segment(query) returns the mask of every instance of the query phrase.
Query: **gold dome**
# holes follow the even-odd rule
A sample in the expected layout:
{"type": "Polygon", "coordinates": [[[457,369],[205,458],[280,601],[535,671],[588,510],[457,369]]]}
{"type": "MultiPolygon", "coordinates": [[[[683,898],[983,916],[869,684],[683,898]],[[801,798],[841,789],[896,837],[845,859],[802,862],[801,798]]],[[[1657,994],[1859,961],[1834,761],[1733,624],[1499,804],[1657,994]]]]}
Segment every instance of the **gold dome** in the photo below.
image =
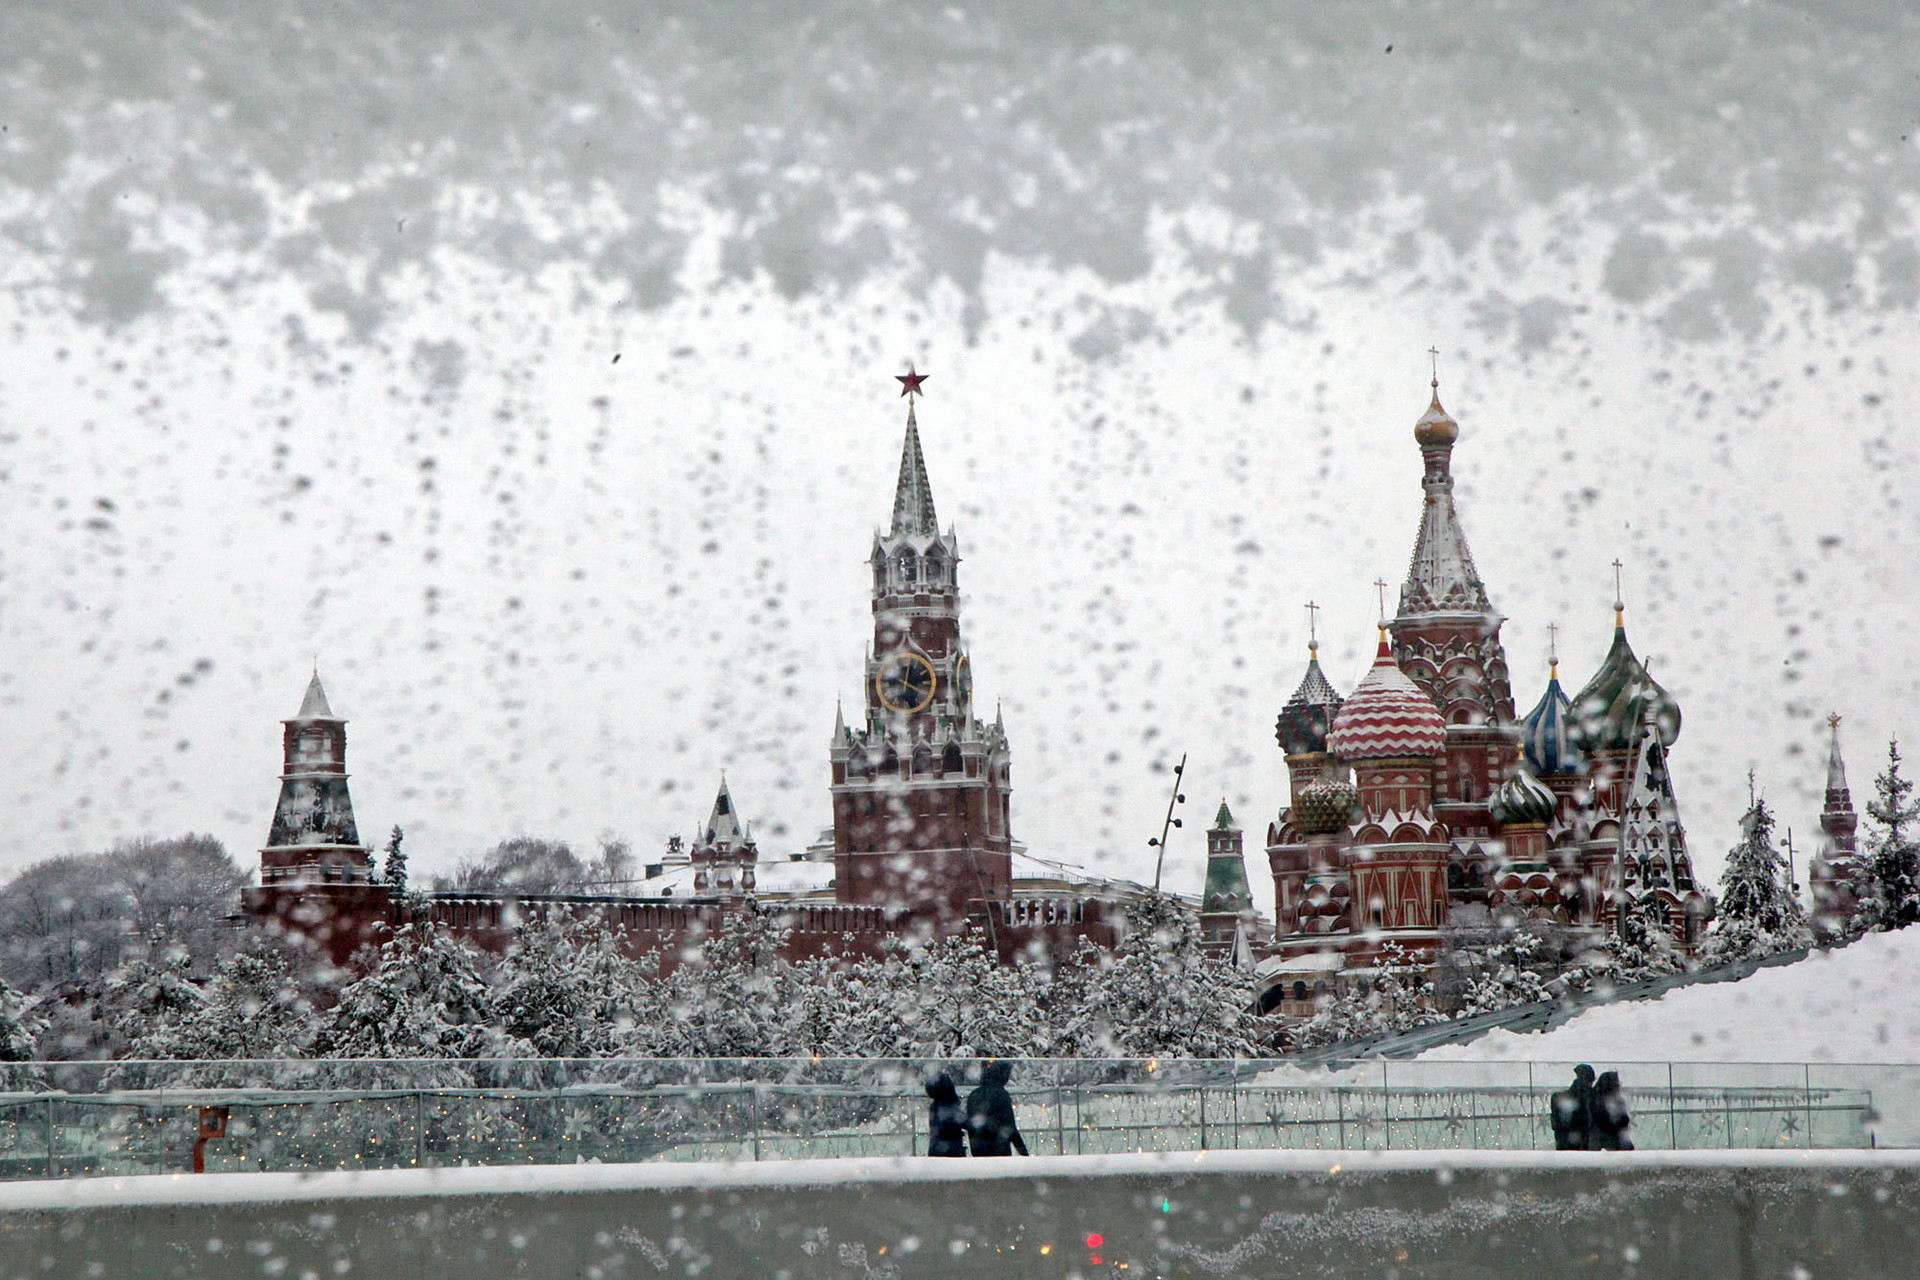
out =
{"type": "Polygon", "coordinates": [[[1442,407],[1438,398],[1437,382],[1435,378],[1430,406],[1416,422],[1414,433],[1417,441],[1421,446],[1450,445],[1457,440],[1459,433],[1458,424],[1442,407]]]}

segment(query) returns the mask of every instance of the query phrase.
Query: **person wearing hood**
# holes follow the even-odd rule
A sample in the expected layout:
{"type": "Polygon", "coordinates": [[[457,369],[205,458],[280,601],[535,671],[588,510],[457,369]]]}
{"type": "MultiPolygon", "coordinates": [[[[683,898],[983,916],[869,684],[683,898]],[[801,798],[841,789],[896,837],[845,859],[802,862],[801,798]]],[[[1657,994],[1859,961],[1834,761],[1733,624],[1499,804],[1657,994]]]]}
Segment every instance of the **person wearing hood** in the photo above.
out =
{"type": "Polygon", "coordinates": [[[1592,1150],[1632,1151],[1636,1148],[1628,1134],[1631,1120],[1618,1073],[1613,1070],[1600,1075],[1594,1087],[1591,1106],[1592,1150]]]}
{"type": "Polygon", "coordinates": [[[1010,1156],[1015,1150],[1024,1157],[1030,1153],[1018,1128],[1011,1097],[1006,1087],[1013,1065],[1005,1060],[990,1060],[983,1067],[981,1084],[969,1094],[966,1104],[966,1122],[971,1152],[973,1156],[1010,1156]]]}
{"type": "Polygon", "coordinates": [[[1596,1074],[1590,1065],[1582,1064],[1576,1067],[1574,1080],[1569,1088],[1554,1093],[1551,1099],[1550,1120],[1557,1150],[1588,1150],[1591,1145],[1593,1103],[1596,1074]]]}
{"type": "Polygon", "coordinates": [[[928,1157],[964,1157],[968,1154],[966,1141],[967,1113],[960,1101],[956,1087],[950,1075],[942,1071],[927,1082],[925,1088],[930,1100],[930,1136],[928,1157]]]}

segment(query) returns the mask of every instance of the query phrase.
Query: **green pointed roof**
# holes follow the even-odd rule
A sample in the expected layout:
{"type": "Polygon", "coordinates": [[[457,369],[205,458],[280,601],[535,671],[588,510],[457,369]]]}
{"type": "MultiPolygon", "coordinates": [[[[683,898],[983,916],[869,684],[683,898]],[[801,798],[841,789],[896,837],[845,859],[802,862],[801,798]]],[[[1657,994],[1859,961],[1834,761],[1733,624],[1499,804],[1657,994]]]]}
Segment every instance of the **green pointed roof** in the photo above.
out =
{"type": "Polygon", "coordinates": [[[1595,676],[1571,699],[1568,732],[1583,752],[1632,750],[1639,742],[1649,703],[1663,746],[1670,746],[1677,738],[1681,725],[1681,711],[1669,693],[1651,677],[1628,643],[1623,621],[1618,616],[1612,645],[1595,676]]]}
{"type": "Polygon", "coordinates": [[[1212,829],[1218,831],[1223,831],[1236,829],[1227,802],[1224,797],[1218,809],[1214,825],[1212,829]]]}
{"type": "Polygon", "coordinates": [[[1242,857],[1236,856],[1214,856],[1209,858],[1202,899],[1202,911],[1209,913],[1237,913],[1252,909],[1251,891],[1242,857]]]}

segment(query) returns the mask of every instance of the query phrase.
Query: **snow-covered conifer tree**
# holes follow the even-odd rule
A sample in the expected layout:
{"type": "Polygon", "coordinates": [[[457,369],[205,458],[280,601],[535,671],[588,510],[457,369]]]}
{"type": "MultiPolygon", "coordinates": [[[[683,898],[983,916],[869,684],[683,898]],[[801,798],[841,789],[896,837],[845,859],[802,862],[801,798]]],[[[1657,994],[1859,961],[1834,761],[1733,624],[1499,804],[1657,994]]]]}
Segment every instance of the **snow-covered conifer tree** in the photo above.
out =
{"type": "Polygon", "coordinates": [[[203,990],[204,1000],[176,1023],[174,1036],[142,1056],[207,1059],[300,1058],[310,1053],[314,1034],[314,1010],[298,979],[293,955],[285,948],[263,943],[229,956],[217,968],[203,990]]]}
{"type": "Polygon", "coordinates": [[[318,1052],[329,1057],[388,1057],[411,1058],[524,1056],[527,1046],[505,1035],[498,1024],[496,1001],[478,952],[432,924],[423,921],[401,927],[380,949],[368,973],[344,989],[317,1041],[318,1052]]]}
{"type": "Polygon", "coordinates": [[[403,834],[402,828],[397,823],[392,829],[389,840],[385,847],[384,882],[390,886],[395,897],[404,897],[408,891],[407,857],[402,848],[403,834]]]}
{"type": "Polygon", "coordinates": [[[1116,1056],[1235,1057],[1272,1052],[1265,1026],[1250,1012],[1253,996],[1249,974],[1239,969],[1207,960],[1196,916],[1171,896],[1155,892],[1128,906],[1126,935],[1088,993],[1109,1018],[1111,1048],[1116,1056]]]}
{"type": "Polygon", "coordinates": [[[0,1062],[25,1062],[35,1058],[38,1039],[49,1021],[41,1011],[39,999],[26,996],[4,981],[0,979],[0,1062]]]}
{"type": "Polygon", "coordinates": [[[636,1029],[658,1036],[659,1051],[670,1056],[727,1057],[771,1056],[778,1053],[777,1017],[784,975],[781,954],[789,931],[781,924],[777,913],[748,906],[727,915],[719,933],[683,951],[683,962],[661,985],[661,1000],[645,1014],[658,1021],[636,1029]]]}
{"type": "Polygon", "coordinates": [[[1741,821],[1742,839],[1729,852],[1722,880],[1715,927],[1703,950],[1703,957],[1715,960],[1734,960],[1749,956],[1766,955],[1809,942],[1804,906],[1793,893],[1788,866],[1772,840],[1775,820],[1763,797],[1755,795],[1741,821]]]}
{"type": "Polygon", "coordinates": [[[1920,921],[1920,840],[1916,840],[1911,829],[1920,818],[1920,803],[1912,800],[1913,782],[1901,775],[1901,758],[1896,740],[1889,741],[1887,769],[1874,779],[1875,798],[1866,804],[1868,815],[1877,828],[1869,836],[1855,891],[1860,907],[1851,923],[1853,931],[1900,929],[1920,921]]]}
{"type": "Polygon", "coordinates": [[[136,1058],[179,1058],[185,1026],[205,1002],[205,994],[190,974],[191,959],[184,947],[169,943],[157,929],[148,935],[146,953],[135,957],[108,976],[102,1001],[102,1015],[125,1056],[136,1058]]]}
{"type": "Polygon", "coordinates": [[[605,1056],[634,1051],[629,1034],[635,1022],[634,1006],[643,986],[640,968],[623,954],[619,936],[596,921],[571,921],[554,917],[523,925],[515,944],[499,964],[495,1004],[506,1035],[529,1044],[537,1055],[549,1057],[605,1056]]]}

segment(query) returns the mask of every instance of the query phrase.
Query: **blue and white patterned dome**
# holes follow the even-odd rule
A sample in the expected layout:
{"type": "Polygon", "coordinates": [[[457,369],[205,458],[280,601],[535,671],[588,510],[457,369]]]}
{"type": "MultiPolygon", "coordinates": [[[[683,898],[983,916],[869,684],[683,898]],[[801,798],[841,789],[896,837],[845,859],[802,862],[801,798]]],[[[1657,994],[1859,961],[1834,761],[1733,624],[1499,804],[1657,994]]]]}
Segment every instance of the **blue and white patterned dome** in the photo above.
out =
{"type": "Polygon", "coordinates": [[[1529,769],[1537,776],[1560,774],[1583,773],[1587,770],[1587,762],[1571,729],[1571,703],[1557,681],[1557,663],[1551,668],[1549,683],[1541,700],[1521,721],[1524,754],[1529,769]]]}

